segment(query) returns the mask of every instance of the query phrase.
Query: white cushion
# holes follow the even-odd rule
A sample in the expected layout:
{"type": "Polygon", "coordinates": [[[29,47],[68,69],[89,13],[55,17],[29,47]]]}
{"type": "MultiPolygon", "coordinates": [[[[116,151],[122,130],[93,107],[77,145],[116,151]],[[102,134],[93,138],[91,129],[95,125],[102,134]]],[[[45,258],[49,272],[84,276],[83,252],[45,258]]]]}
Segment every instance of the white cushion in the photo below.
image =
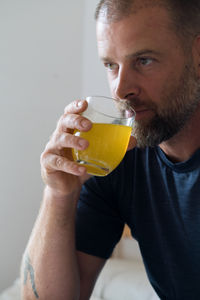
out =
{"type": "MultiPolygon", "coordinates": [[[[156,295],[147,278],[144,268],[143,263],[139,260],[132,260],[111,258],[106,264],[100,275],[98,279],[92,296],[107,300],[141,300],[159,300],[158,296],[156,295]]],[[[90,299],[93,300],[93,298],[90,299]]]]}
{"type": "Polygon", "coordinates": [[[12,286],[8,288],[3,292],[2,293],[1,295],[0,293],[0,300],[20,300],[20,279],[16,279],[12,286]]]}

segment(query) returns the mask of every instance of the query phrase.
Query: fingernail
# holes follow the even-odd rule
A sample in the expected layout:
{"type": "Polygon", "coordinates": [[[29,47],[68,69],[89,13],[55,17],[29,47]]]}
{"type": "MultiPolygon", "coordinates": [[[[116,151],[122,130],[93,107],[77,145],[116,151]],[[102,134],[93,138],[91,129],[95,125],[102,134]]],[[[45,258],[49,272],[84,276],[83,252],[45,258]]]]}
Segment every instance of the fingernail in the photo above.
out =
{"type": "Polygon", "coordinates": [[[76,106],[79,107],[81,107],[83,103],[82,101],[78,101],[77,103],[76,101],[76,106]]]}
{"type": "Polygon", "coordinates": [[[78,144],[79,142],[79,146],[84,147],[85,145],[85,140],[79,140],[78,144]]]}
{"type": "Polygon", "coordinates": [[[84,120],[81,121],[81,126],[85,128],[89,126],[89,122],[88,121],[84,119],[84,120]]]}

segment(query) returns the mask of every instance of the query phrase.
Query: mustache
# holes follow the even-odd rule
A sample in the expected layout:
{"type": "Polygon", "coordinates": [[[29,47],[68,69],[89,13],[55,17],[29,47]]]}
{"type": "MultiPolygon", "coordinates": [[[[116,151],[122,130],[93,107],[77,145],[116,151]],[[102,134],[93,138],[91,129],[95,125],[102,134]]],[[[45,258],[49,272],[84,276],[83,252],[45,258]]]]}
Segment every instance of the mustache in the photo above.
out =
{"type": "Polygon", "coordinates": [[[125,99],[128,105],[129,105],[134,109],[132,110],[147,109],[151,110],[156,111],[157,107],[151,100],[145,101],[140,99],[140,98],[133,96],[126,99],[125,99]]]}

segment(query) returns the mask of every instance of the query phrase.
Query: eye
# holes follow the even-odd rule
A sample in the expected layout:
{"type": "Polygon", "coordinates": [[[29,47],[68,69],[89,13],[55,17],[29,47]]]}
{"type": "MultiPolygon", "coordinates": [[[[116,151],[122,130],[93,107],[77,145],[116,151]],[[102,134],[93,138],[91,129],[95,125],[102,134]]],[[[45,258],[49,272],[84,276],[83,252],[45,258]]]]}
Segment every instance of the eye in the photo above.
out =
{"type": "Polygon", "coordinates": [[[139,64],[143,66],[149,66],[153,61],[153,59],[152,58],[148,58],[147,56],[147,58],[143,57],[139,57],[137,60],[137,64],[139,64]]]}
{"type": "Polygon", "coordinates": [[[113,71],[117,69],[118,68],[117,64],[113,63],[111,63],[105,62],[104,65],[106,68],[107,69],[110,71],[113,71]]]}

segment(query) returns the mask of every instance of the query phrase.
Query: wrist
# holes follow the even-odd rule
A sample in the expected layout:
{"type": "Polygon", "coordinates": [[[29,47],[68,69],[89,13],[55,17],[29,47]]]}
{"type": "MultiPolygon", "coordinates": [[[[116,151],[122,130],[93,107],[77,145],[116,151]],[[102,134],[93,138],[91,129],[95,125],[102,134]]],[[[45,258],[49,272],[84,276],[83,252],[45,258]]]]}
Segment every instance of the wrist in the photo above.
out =
{"type": "Polygon", "coordinates": [[[46,186],[44,190],[44,195],[42,203],[40,210],[39,218],[43,224],[48,224],[47,227],[51,227],[55,230],[58,230],[55,228],[60,228],[64,229],[64,233],[67,229],[67,231],[73,232],[74,230],[76,211],[78,198],[79,198],[79,194],[70,196],[66,196],[60,195],[53,190],[47,186],[46,186]]]}
{"type": "Polygon", "coordinates": [[[64,195],[53,189],[48,186],[46,186],[44,190],[44,200],[48,206],[48,207],[52,207],[55,210],[60,210],[66,213],[66,211],[70,211],[70,212],[76,209],[76,208],[80,193],[80,190],[76,190],[76,191],[68,195],[64,195]]]}

